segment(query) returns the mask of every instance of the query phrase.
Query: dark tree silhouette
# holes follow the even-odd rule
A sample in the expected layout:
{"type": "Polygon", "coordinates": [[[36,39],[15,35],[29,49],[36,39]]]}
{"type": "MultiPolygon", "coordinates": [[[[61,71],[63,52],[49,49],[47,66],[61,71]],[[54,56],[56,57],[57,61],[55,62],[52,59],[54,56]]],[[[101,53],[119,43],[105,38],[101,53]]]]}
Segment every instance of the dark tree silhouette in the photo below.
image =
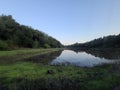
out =
{"type": "Polygon", "coordinates": [[[76,43],[72,45],[67,46],[67,47],[74,48],[120,48],[120,34],[118,35],[112,35],[101,38],[95,39],[91,41],[84,43],[76,43]]]}

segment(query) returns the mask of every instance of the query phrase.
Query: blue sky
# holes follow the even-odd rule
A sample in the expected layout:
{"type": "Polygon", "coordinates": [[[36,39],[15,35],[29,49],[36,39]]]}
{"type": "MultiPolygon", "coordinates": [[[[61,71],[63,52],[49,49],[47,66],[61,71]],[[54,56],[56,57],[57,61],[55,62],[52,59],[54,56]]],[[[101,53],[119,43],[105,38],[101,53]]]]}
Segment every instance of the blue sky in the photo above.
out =
{"type": "Polygon", "coordinates": [[[11,15],[12,15],[15,20],[21,24],[27,25],[39,30],[40,30],[52,36],[60,41],[61,43],[66,44],[71,44],[77,42],[84,42],[100,37],[109,35],[118,34],[120,33],[120,0],[0,0],[0,14],[11,15]]]}

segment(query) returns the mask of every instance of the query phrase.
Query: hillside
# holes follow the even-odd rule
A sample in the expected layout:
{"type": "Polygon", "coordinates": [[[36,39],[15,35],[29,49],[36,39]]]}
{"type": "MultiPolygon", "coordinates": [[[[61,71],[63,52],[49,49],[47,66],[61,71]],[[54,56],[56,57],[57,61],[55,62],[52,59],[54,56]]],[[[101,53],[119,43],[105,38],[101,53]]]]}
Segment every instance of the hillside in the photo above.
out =
{"type": "Polygon", "coordinates": [[[69,47],[78,48],[120,48],[120,34],[118,35],[112,35],[101,38],[95,39],[91,41],[84,43],[76,43],[72,45],[67,46],[69,47]]]}
{"type": "Polygon", "coordinates": [[[26,48],[56,48],[61,47],[61,43],[59,41],[52,37],[38,30],[36,30],[28,26],[22,25],[21,25],[13,19],[11,15],[5,16],[7,15],[1,15],[0,18],[0,50],[9,50],[13,49],[26,48]]]}

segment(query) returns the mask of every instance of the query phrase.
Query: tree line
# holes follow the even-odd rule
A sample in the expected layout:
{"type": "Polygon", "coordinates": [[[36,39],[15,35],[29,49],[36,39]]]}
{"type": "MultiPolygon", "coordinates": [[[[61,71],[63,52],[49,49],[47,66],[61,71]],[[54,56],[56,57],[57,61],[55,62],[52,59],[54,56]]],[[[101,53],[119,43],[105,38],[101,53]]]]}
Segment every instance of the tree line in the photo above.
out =
{"type": "Polygon", "coordinates": [[[59,41],[52,37],[48,35],[41,31],[34,29],[28,26],[22,25],[21,25],[13,19],[11,15],[1,15],[0,18],[0,50],[8,50],[22,48],[57,48],[61,47],[61,43],[59,41]]]}
{"type": "Polygon", "coordinates": [[[76,48],[120,48],[120,34],[118,35],[111,35],[100,38],[96,39],[93,40],[85,43],[76,43],[72,45],[67,46],[67,47],[76,48]]]}

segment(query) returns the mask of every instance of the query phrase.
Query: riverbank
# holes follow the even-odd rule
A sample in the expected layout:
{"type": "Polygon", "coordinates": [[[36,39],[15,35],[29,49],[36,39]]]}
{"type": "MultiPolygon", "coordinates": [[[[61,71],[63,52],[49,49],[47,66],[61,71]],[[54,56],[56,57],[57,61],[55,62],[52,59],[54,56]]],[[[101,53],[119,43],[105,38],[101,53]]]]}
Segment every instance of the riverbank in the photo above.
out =
{"type": "Polygon", "coordinates": [[[6,51],[0,51],[0,64],[4,64],[15,63],[16,61],[20,62],[18,61],[22,61],[30,58],[35,56],[47,54],[60,50],[61,49],[55,48],[54,49],[52,48],[50,49],[22,49],[18,50],[6,51]]]}
{"type": "MultiPolygon", "coordinates": [[[[6,61],[7,59],[12,60],[15,56],[14,61],[16,61],[15,58],[20,62],[10,63],[4,64],[4,63],[0,63],[0,90],[113,90],[120,85],[120,64],[112,64],[100,66],[97,66],[92,68],[82,67],[84,68],[79,67],[69,66],[53,66],[46,64],[40,63],[36,62],[38,63],[29,62],[29,60],[25,61],[22,59],[24,59],[38,55],[55,52],[59,50],[60,49],[35,49],[31,50],[27,50],[7,51],[0,52],[0,59],[1,57],[3,58],[7,57],[6,61]]],[[[5,62],[5,58],[4,61],[5,62]]]]}

